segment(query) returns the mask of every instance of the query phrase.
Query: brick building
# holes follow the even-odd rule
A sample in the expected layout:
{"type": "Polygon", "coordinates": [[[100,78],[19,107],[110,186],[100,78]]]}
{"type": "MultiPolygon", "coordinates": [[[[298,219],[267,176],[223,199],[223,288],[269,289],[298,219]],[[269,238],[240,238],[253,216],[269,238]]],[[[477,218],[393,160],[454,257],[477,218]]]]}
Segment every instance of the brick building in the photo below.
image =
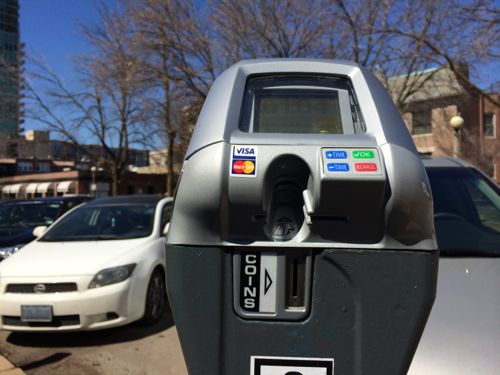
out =
{"type": "MultiPolygon", "coordinates": [[[[108,176],[101,171],[91,171],[72,170],[59,172],[45,173],[27,174],[0,178],[0,197],[4,199],[22,199],[38,197],[58,196],[67,195],[89,195],[99,197],[108,196],[111,192],[111,182],[108,176]]],[[[164,174],[142,174],[131,172],[127,172],[122,177],[118,187],[118,194],[122,195],[133,194],[164,194],[166,190],[166,178],[164,174]]]]}
{"type": "MultiPolygon", "coordinates": [[[[48,131],[29,130],[25,132],[23,136],[13,137],[0,133],[0,177],[24,174],[54,172],[61,171],[68,168],[80,170],[90,170],[91,167],[99,164],[99,160],[105,158],[104,149],[98,145],[76,145],[69,142],[57,140],[51,140],[50,135],[48,131]]],[[[149,151],[145,150],[131,149],[128,150],[128,163],[133,166],[140,167],[148,166],[149,160],[149,151]]]]}
{"type": "MultiPolygon", "coordinates": [[[[461,132],[462,158],[479,167],[500,184],[500,130],[498,122],[500,114],[500,108],[494,105],[483,96],[466,89],[455,76],[453,72],[445,68],[439,68],[420,72],[412,73],[413,75],[390,78],[388,81],[389,91],[393,93],[400,92],[404,85],[411,86],[411,80],[418,80],[419,89],[407,97],[399,106],[406,124],[420,153],[437,156],[453,156],[454,131],[450,125],[450,120],[453,116],[460,115],[464,120],[464,125],[461,132]]],[[[500,95],[492,95],[498,99],[500,95]]]]}
{"type": "MultiPolygon", "coordinates": [[[[0,198],[27,198],[74,194],[80,194],[96,196],[106,196],[111,194],[111,180],[109,176],[100,166],[100,160],[103,156],[104,150],[99,145],[75,145],[64,141],[50,140],[49,131],[26,131],[22,137],[14,137],[0,133],[0,198]]],[[[149,168],[149,150],[128,149],[128,169],[121,177],[118,187],[118,194],[164,194],[166,190],[166,168],[149,168]]]]}
{"type": "MultiPolygon", "coordinates": [[[[493,170],[491,174],[496,179],[497,183],[500,183],[500,126],[499,122],[500,118],[500,108],[489,101],[484,97],[480,97],[479,106],[480,112],[482,115],[480,118],[479,130],[480,130],[479,136],[481,140],[480,147],[481,151],[489,161],[493,166],[493,170]]],[[[500,101],[500,94],[492,95],[496,101],[500,101]]]]}

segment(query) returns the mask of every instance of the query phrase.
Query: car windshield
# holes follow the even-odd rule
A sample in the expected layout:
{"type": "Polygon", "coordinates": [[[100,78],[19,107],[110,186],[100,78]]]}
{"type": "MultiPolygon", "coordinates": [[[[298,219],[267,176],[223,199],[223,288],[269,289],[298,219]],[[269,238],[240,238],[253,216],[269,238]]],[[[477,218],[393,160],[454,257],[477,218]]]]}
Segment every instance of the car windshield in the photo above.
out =
{"type": "Polygon", "coordinates": [[[73,211],[63,218],[48,231],[40,240],[52,242],[59,241],[85,241],[129,239],[134,238],[147,237],[152,233],[155,208],[156,204],[148,204],[142,203],[138,204],[133,203],[129,204],[119,204],[91,205],[83,206],[73,211]]]}
{"type": "Polygon", "coordinates": [[[50,225],[60,216],[62,209],[62,203],[42,202],[19,202],[0,205],[0,227],[34,227],[42,225],[50,225]]]}
{"type": "Polygon", "coordinates": [[[473,168],[441,168],[433,167],[427,169],[433,195],[436,234],[439,248],[442,256],[500,256],[500,191],[498,187],[473,168]]]}

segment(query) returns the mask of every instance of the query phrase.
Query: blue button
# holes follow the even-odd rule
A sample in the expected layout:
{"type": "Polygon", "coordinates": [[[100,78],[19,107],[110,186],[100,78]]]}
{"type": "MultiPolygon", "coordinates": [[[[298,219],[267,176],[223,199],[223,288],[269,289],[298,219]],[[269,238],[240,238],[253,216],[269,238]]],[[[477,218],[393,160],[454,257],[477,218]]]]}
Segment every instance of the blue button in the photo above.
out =
{"type": "Polygon", "coordinates": [[[328,163],[327,166],[328,171],[331,172],[348,172],[349,170],[349,164],[345,163],[328,163]]]}
{"type": "Polygon", "coordinates": [[[345,151],[326,151],[326,153],[325,154],[327,159],[346,159],[347,157],[347,152],[345,151]]]}

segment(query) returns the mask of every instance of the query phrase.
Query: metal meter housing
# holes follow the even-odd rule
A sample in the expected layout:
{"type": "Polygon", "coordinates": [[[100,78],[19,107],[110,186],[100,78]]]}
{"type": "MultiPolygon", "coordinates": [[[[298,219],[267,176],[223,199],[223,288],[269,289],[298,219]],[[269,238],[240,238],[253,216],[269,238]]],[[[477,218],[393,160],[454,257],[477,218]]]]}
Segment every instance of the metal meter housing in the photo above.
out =
{"type": "Polygon", "coordinates": [[[426,173],[407,128],[388,94],[374,75],[362,66],[346,61],[299,59],[242,60],[217,77],[206,99],[184,160],[167,241],[168,291],[186,361],[190,374],[255,374],[265,368],[309,373],[380,374],[402,374],[407,370],[434,300],[437,273],[438,253],[434,234],[432,198],[426,173]]]}

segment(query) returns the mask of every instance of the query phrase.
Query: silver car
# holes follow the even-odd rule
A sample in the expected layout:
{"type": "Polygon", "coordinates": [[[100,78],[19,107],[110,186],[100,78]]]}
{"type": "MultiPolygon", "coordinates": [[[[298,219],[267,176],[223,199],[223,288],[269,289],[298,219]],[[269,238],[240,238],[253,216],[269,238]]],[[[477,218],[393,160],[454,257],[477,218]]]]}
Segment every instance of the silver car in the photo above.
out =
{"type": "Polygon", "coordinates": [[[436,235],[441,253],[436,300],[408,374],[413,375],[500,375],[500,188],[479,170],[460,160],[448,158],[423,159],[430,180],[434,201],[436,235]]]}

